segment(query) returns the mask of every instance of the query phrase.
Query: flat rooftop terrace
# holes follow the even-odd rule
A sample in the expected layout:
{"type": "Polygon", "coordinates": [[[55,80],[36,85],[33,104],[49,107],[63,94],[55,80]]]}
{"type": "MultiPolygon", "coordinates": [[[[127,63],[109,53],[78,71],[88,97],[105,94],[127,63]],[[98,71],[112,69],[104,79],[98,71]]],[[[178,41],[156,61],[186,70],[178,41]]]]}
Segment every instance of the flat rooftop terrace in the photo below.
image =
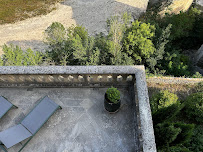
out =
{"type": "MultiPolygon", "coordinates": [[[[4,96],[20,108],[10,110],[4,117],[0,119],[0,132],[19,123],[35,106],[42,97],[47,96],[63,108],[62,110],[58,110],[39,131],[23,150],[23,152],[78,152],[82,151],[93,152],[148,152],[156,152],[156,147],[150,107],[144,66],[137,66],[32,66],[28,67],[18,66],[4,66],[0,67],[0,95],[4,96]],[[121,92],[121,107],[118,113],[110,114],[104,109],[104,95],[107,89],[112,86],[117,87],[121,92]]],[[[21,148],[21,143],[9,149],[9,152],[16,152],[21,148]]]]}
{"type": "MultiPolygon", "coordinates": [[[[135,104],[133,96],[133,91],[128,88],[118,88],[121,93],[121,99],[122,103],[121,108],[116,114],[109,114],[104,108],[103,101],[104,103],[104,95],[107,88],[35,88],[31,89],[23,88],[0,88],[0,95],[4,96],[12,103],[19,107],[18,109],[12,108],[0,121],[0,132],[19,123],[34,107],[38,102],[38,100],[46,95],[62,107],[64,109],[58,111],[50,118],[23,150],[23,152],[100,152],[131,152],[138,151],[138,133],[135,116],[136,112],[135,104]]],[[[9,149],[9,152],[15,152],[21,148],[21,144],[18,144],[9,149]]]]}

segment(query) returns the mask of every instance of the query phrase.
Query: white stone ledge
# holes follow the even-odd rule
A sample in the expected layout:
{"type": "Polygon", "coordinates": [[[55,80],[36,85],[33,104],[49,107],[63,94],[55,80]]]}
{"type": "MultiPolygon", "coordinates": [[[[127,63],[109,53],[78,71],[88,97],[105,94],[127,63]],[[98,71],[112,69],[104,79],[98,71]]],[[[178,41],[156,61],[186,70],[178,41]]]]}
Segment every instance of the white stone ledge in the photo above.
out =
{"type": "Polygon", "coordinates": [[[143,67],[142,65],[138,65],[136,66],[1,66],[0,69],[0,74],[88,74],[107,74],[111,73],[118,74],[132,74],[136,73],[137,70],[142,69],[143,69],[143,67]]]}

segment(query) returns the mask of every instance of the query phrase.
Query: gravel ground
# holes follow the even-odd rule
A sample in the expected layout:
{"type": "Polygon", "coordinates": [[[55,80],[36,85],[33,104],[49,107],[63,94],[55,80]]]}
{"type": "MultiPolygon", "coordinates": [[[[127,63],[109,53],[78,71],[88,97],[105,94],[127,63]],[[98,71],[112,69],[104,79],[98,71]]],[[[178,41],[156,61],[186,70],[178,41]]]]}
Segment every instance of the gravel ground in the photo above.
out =
{"type": "MultiPolygon", "coordinates": [[[[106,19],[113,15],[118,15],[125,11],[132,12],[134,18],[137,18],[142,12],[146,11],[147,5],[149,0],[89,0],[65,0],[65,1],[56,5],[57,9],[46,15],[31,18],[11,24],[0,25],[0,46],[4,44],[10,44],[19,45],[23,49],[31,48],[31,49],[39,51],[46,49],[47,47],[43,42],[43,33],[46,28],[53,22],[60,22],[66,27],[77,24],[85,26],[88,30],[90,34],[93,34],[101,32],[106,32],[105,28],[106,24],[106,19]]],[[[0,56],[3,53],[0,47],[0,56]]]]}

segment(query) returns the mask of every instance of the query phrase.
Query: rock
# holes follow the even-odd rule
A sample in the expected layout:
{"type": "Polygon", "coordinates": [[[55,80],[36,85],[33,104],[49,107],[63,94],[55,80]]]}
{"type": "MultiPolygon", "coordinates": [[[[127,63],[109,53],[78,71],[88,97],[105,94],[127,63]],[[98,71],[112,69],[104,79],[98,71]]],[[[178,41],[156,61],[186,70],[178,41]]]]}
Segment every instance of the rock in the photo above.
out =
{"type": "Polygon", "coordinates": [[[173,14],[171,13],[177,14],[181,11],[183,11],[183,12],[188,10],[193,2],[193,0],[150,0],[149,2],[149,6],[151,6],[151,7],[156,5],[156,6],[160,5],[160,13],[158,13],[162,16],[164,16],[165,13],[173,14]]]}
{"type": "Polygon", "coordinates": [[[196,0],[196,4],[203,6],[203,0],[196,0]]]}
{"type": "Polygon", "coordinates": [[[202,68],[203,68],[203,43],[202,45],[196,53],[195,56],[196,65],[202,68]]]}

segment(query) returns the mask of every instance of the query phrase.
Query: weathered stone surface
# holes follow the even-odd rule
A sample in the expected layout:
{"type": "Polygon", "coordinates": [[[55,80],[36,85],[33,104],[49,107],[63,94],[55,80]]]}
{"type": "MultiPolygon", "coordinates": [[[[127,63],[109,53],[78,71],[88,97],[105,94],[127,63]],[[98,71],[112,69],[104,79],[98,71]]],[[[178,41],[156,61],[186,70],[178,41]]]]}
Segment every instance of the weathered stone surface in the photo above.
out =
{"type": "MultiPolygon", "coordinates": [[[[103,104],[105,92],[107,88],[101,88],[97,89],[91,88],[35,88],[31,91],[29,91],[25,88],[15,88],[11,89],[7,88],[0,88],[0,94],[8,98],[8,100],[19,107],[18,109],[11,109],[0,121],[0,132],[19,123],[34,107],[38,102],[38,100],[47,95],[64,109],[57,111],[39,131],[23,150],[23,152],[96,152],[138,152],[138,136],[136,136],[137,129],[135,125],[134,115],[136,111],[135,111],[132,94],[126,89],[120,87],[122,106],[119,112],[115,114],[109,114],[104,108],[103,104]]],[[[9,149],[9,152],[16,152],[20,149],[21,145],[20,143],[9,149]]]]}
{"type": "Polygon", "coordinates": [[[199,5],[203,6],[203,0],[196,0],[196,3],[199,5]]]}
{"type": "Polygon", "coordinates": [[[196,53],[195,56],[195,60],[194,60],[199,67],[203,68],[203,44],[196,53]]]}
{"type": "Polygon", "coordinates": [[[193,2],[193,0],[169,0],[171,1],[167,0],[151,0],[149,1],[150,7],[151,7],[158,4],[159,3],[161,3],[161,7],[160,8],[161,10],[159,14],[162,16],[166,15],[165,14],[165,13],[172,14],[172,13],[177,14],[181,12],[179,11],[183,11],[183,12],[188,10],[193,2]]]}

